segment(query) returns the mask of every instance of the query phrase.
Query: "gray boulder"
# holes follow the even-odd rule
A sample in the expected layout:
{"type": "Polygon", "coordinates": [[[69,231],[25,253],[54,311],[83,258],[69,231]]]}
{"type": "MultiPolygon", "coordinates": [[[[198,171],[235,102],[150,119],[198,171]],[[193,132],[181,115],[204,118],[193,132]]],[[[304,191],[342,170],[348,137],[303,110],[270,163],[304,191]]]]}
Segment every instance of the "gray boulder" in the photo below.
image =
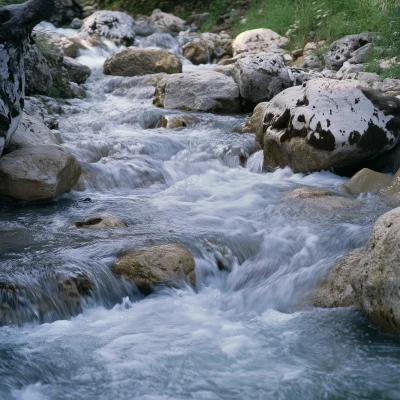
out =
{"type": "Polygon", "coordinates": [[[300,86],[290,88],[280,93],[269,102],[262,105],[263,112],[258,114],[257,121],[252,121],[253,126],[257,126],[257,138],[264,151],[264,161],[267,168],[290,166],[295,172],[319,171],[332,168],[341,169],[352,167],[384,153],[396,145],[400,132],[400,100],[370,89],[358,88],[353,81],[339,81],[322,78],[309,81],[300,86]]]}
{"type": "Polygon", "coordinates": [[[343,186],[352,194],[357,196],[362,193],[377,192],[384,189],[388,187],[392,180],[392,177],[381,173],[376,172],[367,168],[364,168],[358,172],[349,180],[343,186]]]}
{"type": "Polygon", "coordinates": [[[170,109],[177,109],[193,111],[202,111],[211,112],[215,111],[226,112],[235,112],[240,110],[239,89],[233,79],[223,74],[216,72],[209,72],[201,74],[175,74],[162,79],[157,86],[153,103],[158,106],[170,109]]]}
{"type": "Polygon", "coordinates": [[[156,32],[156,29],[150,25],[147,21],[141,21],[137,23],[136,24],[134,29],[137,36],[146,37],[151,35],[156,32]]]}
{"type": "Polygon", "coordinates": [[[313,69],[296,68],[290,67],[292,68],[287,68],[291,82],[291,86],[296,86],[301,85],[306,82],[310,80],[319,78],[323,78],[323,75],[319,72],[312,70],[313,69]]]}
{"type": "Polygon", "coordinates": [[[129,76],[145,75],[150,74],[163,73],[174,74],[182,72],[182,63],[176,55],[165,50],[157,49],[137,49],[128,48],[119,51],[110,56],[104,63],[104,72],[106,75],[129,76]]]}
{"type": "Polygon", "coordinates": [[[387,333],[400,335],[400,243],[399,239],[400,233],[400,208],[396,208],[380,217],[373,227],[371,235],[364,254],[360,261],[351,273],[351,284],[355,292],[357,300],[368,319],[381,330],[387,333]]]}
{"type": "Polygon", "coordinates": [[[360,33],[362,34],[350,35],[346,36],[332,43],[328,52],[325,59],[326,67],[329,69],[337,71],[341,68],[344,62],[349,60],[354,56],[354,61],[357,61],[359,54],[365,54],[361,51],[355,55],[354,54],[355,51],[372,42],[374,34],[370,33],[360,33]]]}
{"type": "Polygon", "coordinates": [[[64,57],[63,62],[63,64],[66,69],[67,70],[70,81],[74,82],[78,84],[84,84],[91,74],[91,70],[90,68],[86,66],[81,64],[72,58],[68,57],[64,57]]]}
{"type": "Polygon", "coordinates": [[[270,100],[283,90],[291,86],[291,80],[287,69],[281,56],[271,53],[258,53],[258,54],[242,58],[237,61],[233,70],[233,79],[238,84],[241,97],[247,102],[251,104],[256,104],[261,102],[270,100]]]}
{"type": "Polygon", "coordinates": [[[136,34],[135,31],[135,23],[132,17],[123,12],[115,11],[97,11],[84,20],[80,33],[80,34],[109,39],[118,44],[129,46],[133,45],[136,34]]]}
{"type": "Polygon", "coordinates": [[[25,111],[16,131],[7,145],[5,149],[5,153],[10,153],[17,150],[29,147],[32,147],[40,145],[58,145],[59,143],[56,137],[46,125],[40,120],[27,114],[26,115],[25,111]]]}
{"type": "Polygon", "coordinates": [[[149,19],[149,22],[152,27],[161,32],[168,33],[175,35],[182,31],[186,31],[188,28],[186,21],[172,14],[165,13],[158,9],[155,9],[149,19]]]}
{"type": "Polygon", "coordinates": [[[7,196],[18,200],[31,201],[45,201],[53,199],[64,193],[69,192],[78,180],[81,172],[80,166],[76,158],[60,146],[50,145],[37,146],[24,148],[15,151],[0,158],[0,195],[7,196]]]}
{"type": "Polygon", "coordinates": [[[188,278],[193,285],[195,282],[195,264],[194,259],[189,250],[179,244],[166,244],[152,246],[137,250],[131,250],[121,255],[112,267],[113,272],[124,277],[135,284],[142,293],[146,294],[150,294],[156,285],[161,284],[175,285],[177,280],[188,278]]]}

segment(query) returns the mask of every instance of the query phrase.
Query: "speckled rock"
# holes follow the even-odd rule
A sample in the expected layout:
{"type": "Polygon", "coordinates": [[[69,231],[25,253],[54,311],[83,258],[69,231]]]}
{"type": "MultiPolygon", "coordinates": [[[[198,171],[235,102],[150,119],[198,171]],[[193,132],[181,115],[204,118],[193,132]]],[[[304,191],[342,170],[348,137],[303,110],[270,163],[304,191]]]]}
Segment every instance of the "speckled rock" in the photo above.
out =
{"type": "Polygon", "coordinates": [[[371,235],[364,254],[357,266],[352,270],[351,277],[351,284],[355,292],[357,300],[368,319],[381,330],[385,332],[400,335],[400,243],[399,239],[400,233],[400,208],[396,208],[380,217],[373,227],[371,235]]]}
{"type": "Polygon", "coordinates": [[[264,52],[268,51],[271,46],[276,45],[280,47],[284,47],[289,43],[288,39],[269,29],[264,28],[260,28],[243,32],[237,36],[232,45],[233,51],[233,55],[235,56],[242,53],[253,53],[264,52]]]}
{"type": "Polygon", "coordinates": [[[195,281],[195,264],[194,259],[190,252],[186,248],[179,244],[164,244],[147,247],[137,250],[131,250],[121,255],[112,267],[113,272],[124,277],[135,284],[142,293],[146,294],[150,294],[156,285],[160,284],[175,285],[178,280],[188,278],[193,285],[195,281]]]}
{"type": "Polygon", "coordinates": [[[279,94],[263,106],[263,112],[258,119],[257,127],[257,138],[264,149],[265,168],[271,168],[289,166],[296,172],[318,171],[333,168],[348,168],[384,153],[396,145],[400,132],[400,100],[366,88],[358,88],[354,82],[333,80],[322,78],[309,81],[300,86],[289,88],[279,94]]]}
{"type": "Polygon", "coordinates": [[[129,76],[134,76],[161,73],[175,74],[182,72],[182,63],[176,55],[165,50],[157,49],[137,49],[127,48],[119,51],[110,56],[104,63],[104,72],[106,75],[129,76]]]}
{"type": "Polygon", "coordinates": [[[240,110],[239,89],[233,79],[217,72],[210,72],[199,74],[175,74],[162,79],[157,86],[153,103],[158,106],[170,109],[179,109],[191,111],[206,111],[211,112],[215,111],[226,112],[235,112],[240,110]]]}
{"type": "Polygon", "coordinates": [[[260,53],[239,59],[235,64],[233,71],[233,78],[238,85],[241,97],[250,104],[255,104],[272,99],[272,98],[283,90],[291,86],[291,82],[288,71],[281,56],[273,53],[260,53]]]}
{"type": "Polygon", "coordinates": [[[96,37],[109,39],[113,41],[117,44],[122,44],[128,46],[132,45],[136,34],[135,31],[135,24],[133,18],[124,12],[114,11],[97,11],[84,20],[80,33],[82,34],[96,37]]]}

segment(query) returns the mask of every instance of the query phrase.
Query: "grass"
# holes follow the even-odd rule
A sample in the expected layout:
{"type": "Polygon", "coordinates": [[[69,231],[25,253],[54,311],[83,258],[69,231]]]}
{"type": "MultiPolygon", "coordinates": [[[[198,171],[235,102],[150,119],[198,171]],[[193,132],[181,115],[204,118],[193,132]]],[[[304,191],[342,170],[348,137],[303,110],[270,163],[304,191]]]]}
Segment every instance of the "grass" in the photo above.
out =
{"type": "Polygon", "coordinates": [[[381,71],[378,63],[373,61],[379,58],[389,58],[400,55],[400,0],[324,0],[320,1],[300,0],[254,0],[247,14],[247,21],[243,24],[237,24],[235,28],[235,35],[244,31],[263,27],[271,29],[282,35],[288,35],[291,49],[303,47],[307,42],[325,40],[329,43],[346,35],[364,32],[374,32],[378,34],[375,43],[376,50],[371,61],[370,70],[393,77],[400,77],[400,69],[397,65],[388,70],[381,71]]]}

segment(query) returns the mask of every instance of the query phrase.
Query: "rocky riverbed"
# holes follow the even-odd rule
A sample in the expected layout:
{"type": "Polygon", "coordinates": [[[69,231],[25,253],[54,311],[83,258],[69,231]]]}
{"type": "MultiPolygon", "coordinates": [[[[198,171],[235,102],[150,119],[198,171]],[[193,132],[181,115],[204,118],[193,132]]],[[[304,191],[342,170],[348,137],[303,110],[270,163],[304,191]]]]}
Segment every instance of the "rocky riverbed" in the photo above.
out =
{"type": "Polygon", "coordinates": [[[367,32],[332,43],[326,59],[327,70],[311,64],[309,49],[323,45],[314,42],[295,52],[285,50],[289,40],[267,29],[248,31],[234,39],[227,33],[198,33],[196,26],[159,10],[140,20],[121,12],[97,11],[94,4],[83,21],[75,20],[67,30],[45,22],[35,29],[36,44],[30,44],[25,60],[28,94],[18,129],[6,138],[0,162],[0,195],[2,243],[0,250],[0,398],[4,399],[127,398],[149,399],[330,398],[397,399],[400,395],[398,380],[400,317],[397,261],[400,194],[399,177],[400,83],[362,72],[363,58],[373,39],[367,32]]]}

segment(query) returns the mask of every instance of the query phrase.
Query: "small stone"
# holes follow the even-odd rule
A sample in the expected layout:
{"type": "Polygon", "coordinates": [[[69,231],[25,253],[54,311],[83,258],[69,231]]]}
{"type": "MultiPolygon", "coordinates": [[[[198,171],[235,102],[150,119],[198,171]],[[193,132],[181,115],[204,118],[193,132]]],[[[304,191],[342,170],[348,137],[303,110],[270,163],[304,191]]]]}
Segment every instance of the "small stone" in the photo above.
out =
{"type": "Polygon", "coordinates": [[[122,220],[117,217],[107,214],[103,214],[95,217],[89,217],[84,220],[85,221],[77,222],[75,224],[77,228],[95,229],[114,228],[126,228],[127,226],[122,220]]]}

